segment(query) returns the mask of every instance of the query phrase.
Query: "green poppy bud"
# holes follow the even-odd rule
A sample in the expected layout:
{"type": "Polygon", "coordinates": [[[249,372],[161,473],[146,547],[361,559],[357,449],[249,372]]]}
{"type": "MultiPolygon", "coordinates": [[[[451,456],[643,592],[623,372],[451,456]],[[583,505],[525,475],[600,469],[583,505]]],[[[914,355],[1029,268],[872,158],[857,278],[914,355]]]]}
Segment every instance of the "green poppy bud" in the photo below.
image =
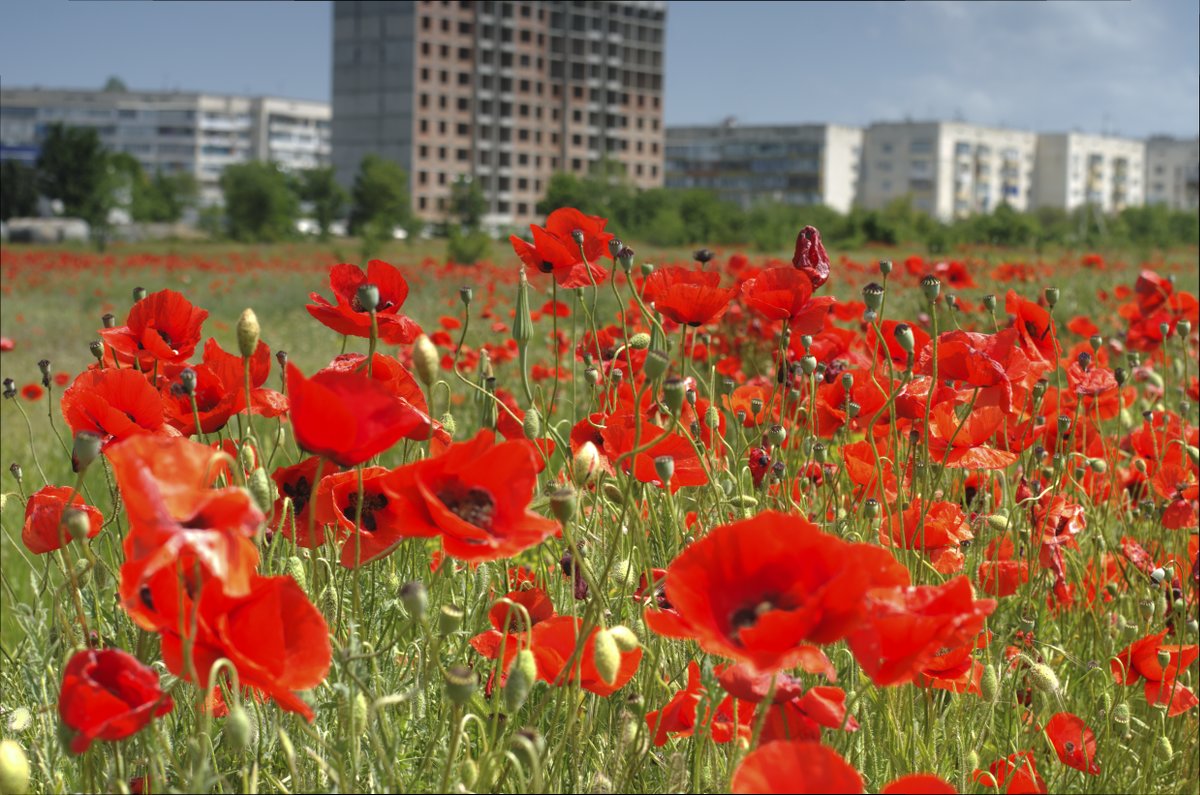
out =
{"type": "Polygon", "coordinates": [[[13,740],[5,739],[0,742],[0,793],[7,795],[24,795],[28,790],[30,774],[30,766],[25,753],[21,746],[13,740]]]}
{"type": "Polygon", "coordinates": [[[420,382],[428,388],[436,381],[439,363],[439,358],[437,348],[426,334],[420,334],[413,344],[412,353],[413,368],[420,382]]]}
{"type": "Polygon", "coordinates": [[[247,307],[241,314],[236,327],[239,350],[244,359],[252,357],[257,347],[260,338],[261,328],[253,309],[247,307]]]}
{"type": "Polygon", "coordinates": [[[611,685],[615,682],[620,671],[621,659],[620,650],[616,640],[608,629],[600,629],[593,638],[593,660],[599,675],[606,684],[611,685]]]}

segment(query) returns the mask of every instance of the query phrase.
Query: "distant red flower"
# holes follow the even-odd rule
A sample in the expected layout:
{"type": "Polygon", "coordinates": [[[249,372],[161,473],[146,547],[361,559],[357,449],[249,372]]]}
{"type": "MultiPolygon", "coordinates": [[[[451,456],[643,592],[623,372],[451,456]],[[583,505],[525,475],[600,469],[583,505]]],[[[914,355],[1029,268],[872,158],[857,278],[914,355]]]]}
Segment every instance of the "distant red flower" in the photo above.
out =
{"type": "Polygon", "coordinates": [[[729,303],[738,291],[738,287],[724,288],[719,287],[721,279],[720,273],[692,270],[679,266],[670,266],[657,269],[647,277],[644,286],[644,297],[660,313],[674,322],[697,327],[721,319],[728,307],[729,303]]]}
{"type": "Polygon", "coordinates": [[[360,337],[369,337],[371,332],[370,314],[359,301],[357,293],[359,287],[367,283],[375,285],[379,291],[379,303],[375,312],[379,339],[389,344],[402,345],[411,344],[421,333],[420,326],[400,311],[408,295],[409,287],[401,273],[393,266],[380,260],[370,260],[365,273],[358,265],[344,263],[333,266],[330,272],[330,281],[336,303],[332,304],[317,292],[310,293],[310,299],[315,302],[306,306],[309,313],[322,324],[341,334],[360,337]]]}
{"type": "Polygon", "coordinates": [[[863,596],[871,587],[907,585],[909,572],[884,549],[869,544],[851,544],[822,531],[806,519],[768,511],[748,520],[718,527],[683,550],[669,566],[665,593],[675,612],[646,610],[646,625],[663,636],[695,639],[707,652],[752,664],[765,671],[793,666],[802,654],[802,642],[831,643],[851,633],[861,619],[863,596]]]}
{"type": "Polygon", "coordinates": [[[103,516],[97,508],[85,504],[83,497],[72,488],[47,485],[31,496],[26,504],[22,540],[27,549],[34,554],[42,554],[54,551],[72,540],[62,522],[62,517],[69,496],[73,509],[85,511],[89,526],[87,537],[91,538],[98,534],[102,528],[103,516]]]}
{"type": "Polygon", "coordinates": [[[987,772],[976,769],[972,774],[973,781],[983,786],[998,789],[1010,795],[1037,795],[1048,792],[1046,783],[1037,771],[1034,756],[1031,751],[1023,751],[998,760],[992,763],[987,772]]]}
{"type": "MultiPolygon", "coordinates": [[[[700,458],[693,444],[678,433],[670,432],[647,421],[642,421],[639,448],[646,444],[650,447],[630,458],[626,458],[620,465],[625,472],[631,472],[638,481],[664,487],[663,483],[657,472],[654,461],[660,457],[670,457],[673,462],[674,470],[669,487],[673,493],[685,486],[696,486],[708,484],[708,477],[700,458]]],[[[607,418],[602,435],[603,445],[598,448],[615,463],[624,455],[633,451],[636,431],[636,416],[632,414],[623,414],[607,418]]]]}
{"type": "Polygon", "coordinates": [[[792,263],[794,267],[807,275],[811,281],[814,289],[819,287],[828,280],[830,273],[830,260],[822,243],[819,231],[811,225],[803,228],[797,237],[792,263]]]}
{"type": "Polygon", "coordinates": [[[399,400],[384,386],[375,382],[363,372],[346,372],[323,370],[306,379],[295,365],[289,364],[287,370],[287,384],[291,420],[297,443],[304,450],[331,460],[344,467],[355,466],[388,449],[399,440],[427,423],[427,418],[407,403],[399,400]]]}
{"type": "Polygon", "coordinates": [[[817,742],[777,740],[760,746],[745,757],[733,775],[731,790],[735,795],[747,793],[863,793],[863,782],[861,776],[845,759],[834,750],[817,742]]]}
{"type": "Polygon", "coordinates": [[[864,621],[849,637],[850,648],[859,664],[876,685],[885,686],[911,681],[945,647],[957,645],[976,637],[996,605],[993,600],[975,600],[971,585],[967,577],[958,577],[942,585],[871,590],[867,595],[864,621]]]}
{"type": "Polygon", "coordinates": [[[36,401],[42,398],[46,391],[38,384],[34,383],[30,383],[21,388],[20,393],[23,398],[29,401],[36,401]]]}
{"type": "Polygon", "coordinates": [[[783,267],[764,270],[755,277],[743,282],[741,288],[744,302],[749,307],[770,320],[788,320],[791,331],[798,334],[816,334],[822,329],[825,319],[835,301],[831,297],[812,298],[813,284],[807,274],[794,268],[783,267]]]}
{"type": "Polygon", "coordinates": [[[168,714],[173,708],[172,698],[162,692],[158,674],[132,655],[117,649],[92,650],[87,648],[74,654],[64,670],[58,704],[59,715],[70,736],[70,751],[74,754],[83,754],[95,740],[116,741],[132,736],[144,728],[155,718],[168,714]]]}
{"type": "Polygon", "coordinates": [[[1065,712],[1059,712],[1052,716],[1043,729],[1063,764],[1089,774],[1096,775],[1100,774],[1100,767],[1096,760],[1096,734],[1076,715],[1065,712]]]}
{"type": "Polygon", "coordinates": [[[148,295],[133,305],[123,326],[99,330],[104,342],[130,360],[137,359],[146,371],[151,369],[155,360],[164,363],[183,363],[190,359],[201,338],[201,326],[208,315],[207,311],[194,306],[181,294],[172,290],[162,290],[148,295]]]}
{"type": "Polygon", "coordinates": [[[535,272],[551,274],[560,287],[572,289],[604,281],[608,272],[595,264],[607,251],[608,242],[613,238],[612,234],[604,231],[607,219],[587,215],[574,208],[559,208],[548,216],[545,228],[531,224],[532,245],[515,235],[509,237],[515,252],[528,268],[535,272]],[[573,238],[576,230],[583,235],[582,254],[580,244],[573,238]],[[585,254],[588,264],[583,264],[585,254]]]}
{"type": "Polygon", "coordinates": [[[924,550],[937,571],[944,574],[956,572],[962,568],[965,561],[960,547],[973,539],[974,535],[961,509],[957,504],[944,501],[929,502],[917,501],[902,512],[893,512],[880,526],[880,543],[886,546],[924,550]]]}
{"type": "Polygon", "coordinates": [[[482,562],[512,556],[539,543],[559,531],[559,523],[527,510],[537,485],[537,462],[534,448],[526,441],[509,441],[495,445],[492,431],[483,430],[471,441],[451,445],[441,456],[415,462],[395,470],[384,486],[392,510],[391,500],[396,500],[397,523],[404,535],[425,537],[440,536],[444,551],[457,559],[470,562],[482,562]]]}
{"type": "Polygon", "coordinates": [[[987,442],[994,436],[1004,422],[1006,416],[999,406],[985,406],[975,407],[961,418],[957,417],[953,404],[939,403],[931,411],[928,441],[930,458],[949,468],[984,470],[1003,469],[1018,460],[1017,453],[988,446],[987,442]]]}
{"type": "Polygon", "coordinates": [[[7,352],[12,351],[15,347],[15,343],[11,338],[5,337],[0,337],[0,352],[7,352]]]}
{"type": "Polygon", "coordinates": [[[630,681],[636,672],[643,654],[641,647],[628,652],[621,652],[617,675],[611,684],[602,679],[595,665],[595,637],[599,629],[593,627],[577,655],[578,637],[583,622],[581,618],[563,615],[546,619],[534,625],[532,649],[535,657],[539,679],[556,686],[563,686],[576,680],[582,689],[601,696],[611,695],[630,681]]]}
{"type": "Polygon", "coordinates": [[[83,371],[64,392],[61,399],[61,407],[67,423],[73,432],[88,431],[98,433],[106,442],[124,439],[137,434],[169,432],[177,435],[177,431],[164,425],[164,411],[160,396],[143,374],[131,369],[104,369],[83,371]]]}

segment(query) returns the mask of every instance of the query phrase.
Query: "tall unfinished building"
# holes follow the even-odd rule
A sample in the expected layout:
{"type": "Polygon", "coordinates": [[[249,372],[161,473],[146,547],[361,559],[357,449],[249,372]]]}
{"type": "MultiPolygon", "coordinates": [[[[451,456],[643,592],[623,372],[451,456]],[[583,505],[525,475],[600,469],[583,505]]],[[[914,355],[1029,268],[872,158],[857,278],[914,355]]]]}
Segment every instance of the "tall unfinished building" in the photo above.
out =
{"type": "Polygon", "coordinates": [[[488,202],[486,221],[493,225],[518,225],[538,221],[536,206],[555,172],[585,174],[607,160],[637,187],[657,187],[663,185],[663,55],[666,3],[653,0],[585,1],[461,1],[374,2],[338,0],[334,3],[332,158],[340,180],[349,186],[363,157],[372,152],[401,164],[409,175],[413,211],[425,221],[445,220],[452,186],[462,176],[477,182],[488,202]]]}

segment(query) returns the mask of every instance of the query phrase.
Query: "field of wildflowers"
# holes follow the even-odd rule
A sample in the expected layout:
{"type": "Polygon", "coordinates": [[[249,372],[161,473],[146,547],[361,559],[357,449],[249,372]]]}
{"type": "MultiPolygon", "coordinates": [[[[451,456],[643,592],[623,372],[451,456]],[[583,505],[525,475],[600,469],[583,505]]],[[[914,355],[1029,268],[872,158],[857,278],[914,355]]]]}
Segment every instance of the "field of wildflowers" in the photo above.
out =
{"type": "Polygon", "coordinates": [[[563,208],[482,266],[454,266],[401,249],[361,265],[312,249],[92,253],[17,247],[3,249],[2,570],[0,641],[0,793],[43,792],[1198,792],[1200,764],[1197,686],[1200,311],[1194,249],[1166,256],[1064,251],[1050,259],[982,249],[934,259],[899,251],[829,255],[815,227],[799,229],[794,250],[776,259],[718,251],[635,253],[593,216],[563,208]]]}

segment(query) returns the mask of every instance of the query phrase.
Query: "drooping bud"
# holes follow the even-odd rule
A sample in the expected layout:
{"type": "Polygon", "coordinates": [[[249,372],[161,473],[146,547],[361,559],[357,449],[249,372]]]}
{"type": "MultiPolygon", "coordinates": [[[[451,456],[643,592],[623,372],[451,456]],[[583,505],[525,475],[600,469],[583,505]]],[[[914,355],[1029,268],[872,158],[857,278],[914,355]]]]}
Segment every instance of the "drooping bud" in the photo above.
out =
{"type": "MultiPolygon", "coordinates": [[[[247,482],[247,488],[259,509],[265,513],[270,513],[275,500],[274,482],[268,475],[265,469],[257,466],[252,472],[247,482]]],[[[244,449],[250,449],[247,445],[244,449]]]]}
{"type": "Polygon", "coordinates": [[[241,314],[237,324],[237,339],[240,353],[245,358],[253,357],[260,338],[261,328],[253,309],[247,307],[241,314]]]}
{"type": "Polygon", "coordinates": [[[985,664],[982,673],[980,681],[980,688],[982,697],[988,701],[992,701],[995,697],[999,686],[997,673],[994,665],[989,664],[985,664]]]}
{"type": "Polygon", "coordinates": [[[526,439],[533,441],[541,437],[542,429],[541,417],[536,407],[531,406],[525,413],[522,424],[524,434],[526,439]]]}
{"type": "Polygon", "coordinates": [[[431,339],[426,334],[420,334],[413,343],[412,354],[412,360],[414,371],[418,378],[426,388],[431,388],[436,379],[438,370],[439,359],[437,349],[431,339]]]}
{"type": "Polygon", "coordinates": [[[0,740],[0,793],[7,795],[24,795],[28,790],[30,774],[30,766],[25,753],[21,746],[11,739],[0,740]]]}
{"type": "Polygon", "coordinates": [[[1047,695],[1057,697],[1060,690],[1060,682],[1054,671],[1048,666],[1043,663],[1035,663],[1029,666],[1029,680],[1035,689],[1047,695]]]}
{"type": "Polygon", "coordinates": [[[256,731],[245,709],[240,704],[234,703],[229,706],[224,728],[225,735],[229,740],[234,751],[243,752],[250,748],[254,741],[256,731]]]}

